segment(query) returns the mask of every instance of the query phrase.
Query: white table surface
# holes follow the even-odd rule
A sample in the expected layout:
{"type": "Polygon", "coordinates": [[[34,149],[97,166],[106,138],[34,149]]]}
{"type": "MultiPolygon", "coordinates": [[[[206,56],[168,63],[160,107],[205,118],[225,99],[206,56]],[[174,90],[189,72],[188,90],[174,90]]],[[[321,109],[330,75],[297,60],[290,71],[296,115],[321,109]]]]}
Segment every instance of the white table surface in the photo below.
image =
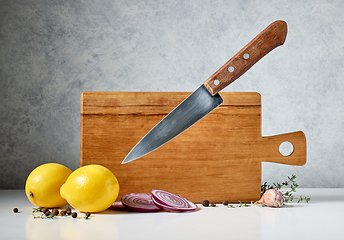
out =
{"type": "MultiPolygon", "coordinates": [[[[0,239],[50,239],[84,239],[162,239],[249,239],[286,239],[290,240],[299,239],[331,239],[344,239],[344,189],[335,189],[298,189],[296,196],[310,196],[312,200],[308,203],[289,203],[281,208],[272,208],[256,206],[236,208],[232,209],[219,204],[215,207],[204,207],[199,204],[199,210],[191,213],[176,213],[168,212],[146,213],[136,213],[107,210],[101,213],[93,214],[89,220],[81,218],[62,217],[58,216],[53,219],[35,219],[32,215],[33,206],[25,196],[24,190],[0,190],[0,239]],[[15,207],[19,209],[19,213],[12,213],[15,207]]],[[[79,213],[79,217],[85,215],[79,213]]]]}

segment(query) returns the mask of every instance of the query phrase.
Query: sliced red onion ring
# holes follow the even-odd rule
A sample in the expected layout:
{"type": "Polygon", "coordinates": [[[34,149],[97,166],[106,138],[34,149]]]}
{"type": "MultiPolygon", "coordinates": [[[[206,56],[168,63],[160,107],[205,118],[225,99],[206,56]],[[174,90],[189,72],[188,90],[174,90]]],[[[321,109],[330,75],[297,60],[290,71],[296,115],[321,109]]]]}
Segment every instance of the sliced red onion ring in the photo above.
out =
{"type": "Polygon", "coordinates": [[[162,209],[155,204],[154,203],[152,199],[152,195],[147,193],[133,193],[122,196],[121,201],[126,210],[140,212],[153,212],[161,210],[162,209]]]}
{"type": "Polygon", "coordinates": [[[193,211],[197,209],[197,205],[186,199],[182,197],[166,191],[162,190],[161,190],[156,189],[152,190],[152,199],[155,204],[161,208],[166,210],[173,211],[193,211]]]}
{"type": "Polygon", "coordinates": [[[190,201],[187,200],[189,205],[189,207],[185,208],[173,207],[166,205],[160,203],[156,201],[154,197],[152,198],[154,203],[162,209],[170,211],[183,212],[189,211],[193,211],[197,209],[197,205],[196,205],[190,201]]]}

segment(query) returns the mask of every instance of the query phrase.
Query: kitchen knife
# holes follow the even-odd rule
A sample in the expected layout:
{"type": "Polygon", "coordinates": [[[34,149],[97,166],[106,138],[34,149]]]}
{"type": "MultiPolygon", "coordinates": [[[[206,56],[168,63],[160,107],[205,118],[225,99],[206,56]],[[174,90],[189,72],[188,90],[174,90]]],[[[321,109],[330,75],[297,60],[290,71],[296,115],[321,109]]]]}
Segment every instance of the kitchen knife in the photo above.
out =
{"type": "Polygon", "coordinates": [[[287,24],[283,21],[279,20],[272,23],[260,33],[235,55],[211,76],[194,92],[180,104],[162,120],[136,144],[123,161],[122,164],[135,160],[153,151],[184,131],[224,102],[218,92],[220,91],[238,78],[269,52],[284,43],[287,33],[287,24]]]}

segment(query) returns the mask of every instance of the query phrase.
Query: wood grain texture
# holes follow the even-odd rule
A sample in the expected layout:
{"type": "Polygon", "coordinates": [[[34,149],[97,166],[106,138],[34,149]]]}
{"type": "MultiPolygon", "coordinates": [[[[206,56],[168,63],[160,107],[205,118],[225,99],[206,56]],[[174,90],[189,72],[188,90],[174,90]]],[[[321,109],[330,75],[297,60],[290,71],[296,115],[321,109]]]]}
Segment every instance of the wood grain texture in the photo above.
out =
{"type": "Polygon", "coordinates": [[[261,175],[261,162],[271,162],[296,165],[302,165],[306,163],[306,142],[305,135],[301,132],[297,132],[268,137],[261,137],[261,96],[257,93],[240,93],[226,92],[220,93],[224,100],[223,104],[177,137],[151,153],[135,161],[125,164],[121,164],[124,158],[140,139],[166,115],[191,93],[184,92],[83,92],[81,99],[81,140],[80,165],[101,164],[109,168],[118,178],[120,185],[119,199],[124,194],[135,192],[143,192],[148,193],[153,189],[163,189],[185,197],[194,202],[199,203],[206,199],[212,202],[221,202],[225,200],[232,202],[243,201],[248,202],[258,200],[260,195],[261,175]],[[282,156],[279,152],[279,145],[285,141],[290,141],[294,146],[294,152],[288,157],[282,156]]]}

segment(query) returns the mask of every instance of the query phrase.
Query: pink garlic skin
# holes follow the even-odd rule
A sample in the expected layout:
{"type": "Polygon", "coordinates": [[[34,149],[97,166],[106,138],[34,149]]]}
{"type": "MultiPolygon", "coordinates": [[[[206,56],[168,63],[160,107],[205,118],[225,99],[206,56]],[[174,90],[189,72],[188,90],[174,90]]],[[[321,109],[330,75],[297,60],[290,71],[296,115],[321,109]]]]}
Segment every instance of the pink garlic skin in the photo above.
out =
{"type": "Polygon", "coordinates": [[[282,193],[279,191],[275,189],[269,189],[264,193],[262,197],[258,202],[258,203],[271,207],[282,207],[285,201],[285,199],[282,193]]]}

